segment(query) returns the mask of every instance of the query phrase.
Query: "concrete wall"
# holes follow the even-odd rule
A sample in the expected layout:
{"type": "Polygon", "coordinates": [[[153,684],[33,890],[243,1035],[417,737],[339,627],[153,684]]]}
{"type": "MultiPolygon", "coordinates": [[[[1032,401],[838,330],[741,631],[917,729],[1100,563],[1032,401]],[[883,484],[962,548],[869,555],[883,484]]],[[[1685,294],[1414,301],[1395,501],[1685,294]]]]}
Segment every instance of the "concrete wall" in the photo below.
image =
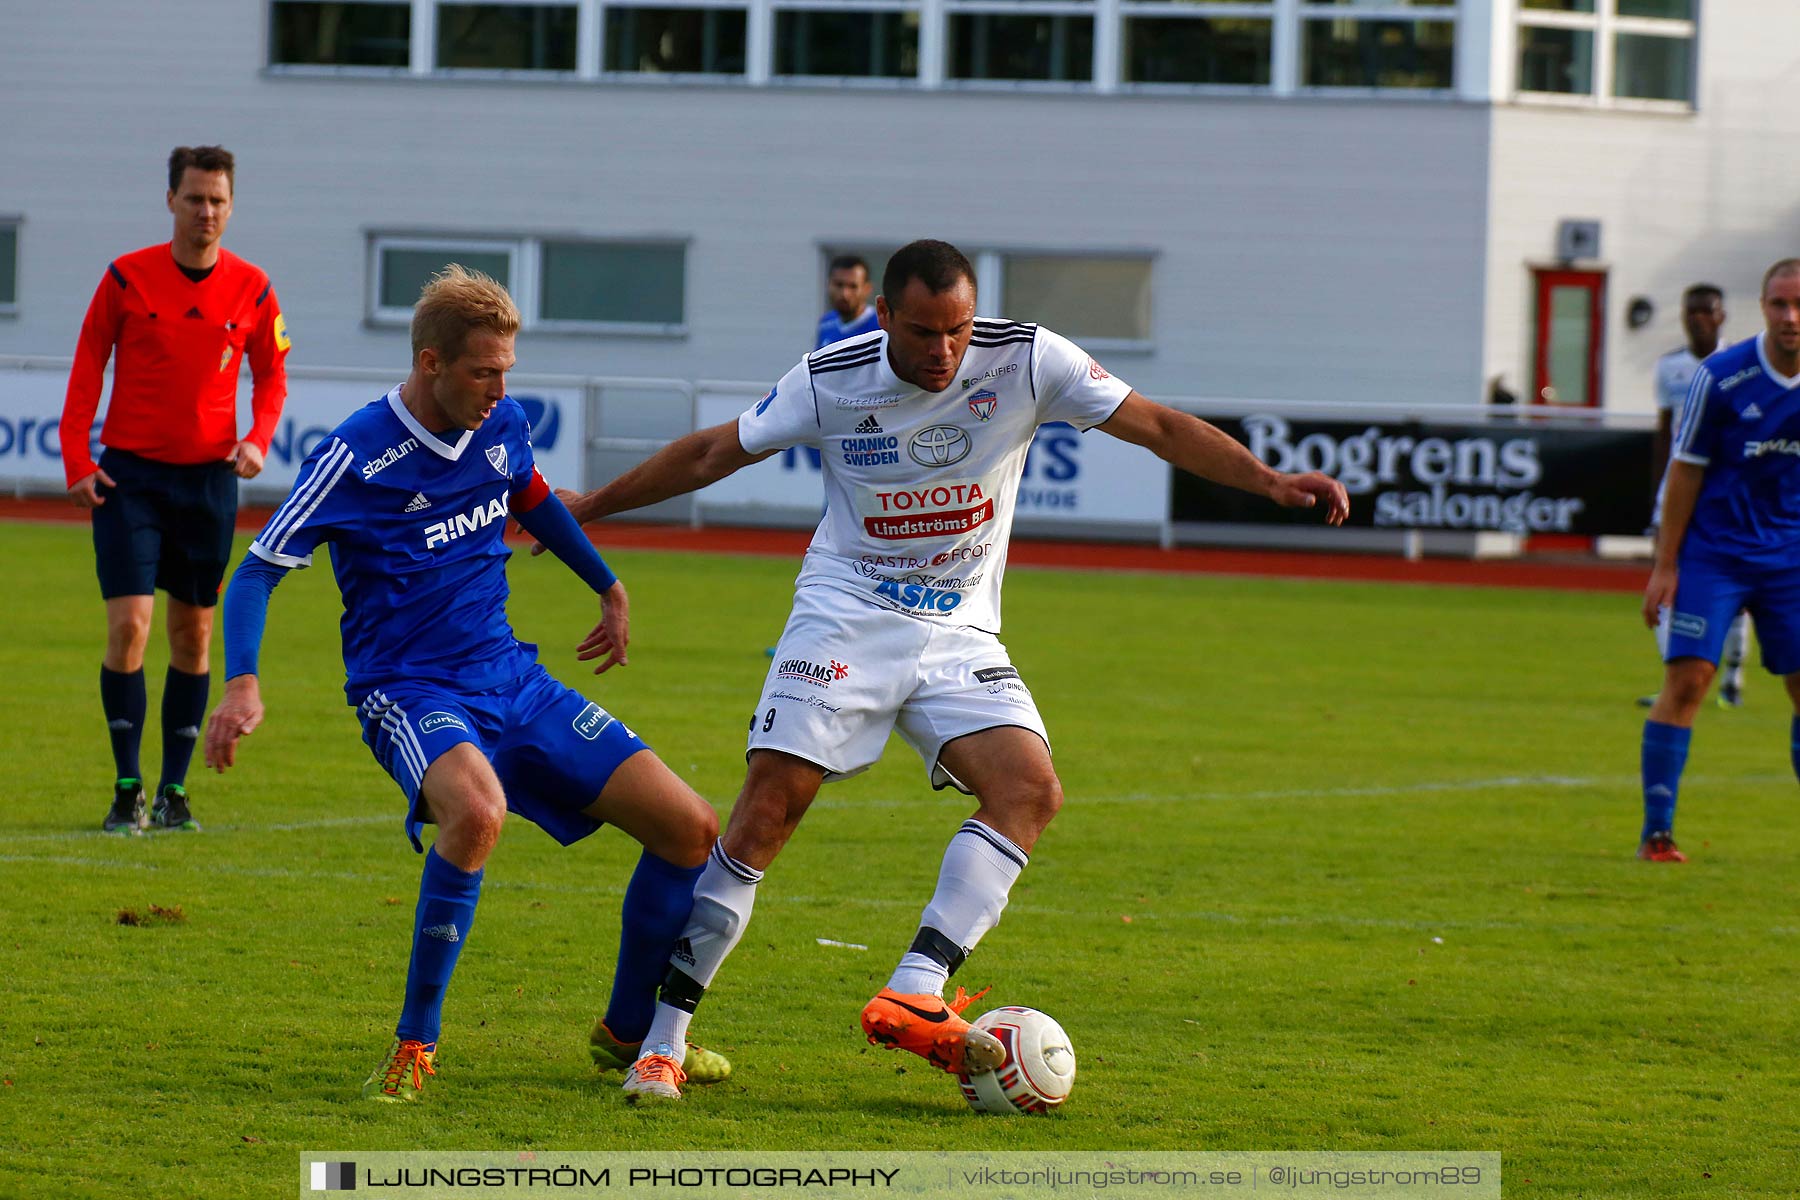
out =
{"type": "Polygon", "coordinates": [[[668,236],[690,238],[686,337],[526,335],[520,365],[533,371],[746,379],[772,379],[805,350],[821,303],[818,244],[945,237],[969,249],[1146,250],[1156,253],[1153,350],[1104,355],[1113,371],[1153,394],[1470,403],[1482,390],[1489,109],[1462,102],[957,93],[272,76],[262,71],[265,6],[240,0],[185,0],[148,6],[68,0],[11,8],[0,44],[0,214],[22,214],[20,315],[0,320],[0,354],[69,354],[85,304],[111,256],[168,237],[162,169],[170,145],[220,141],[239,154],[238,206],[226,243],[271,271],[289,317],[297,362],[404,369],[405,331],[364,326],[367,229],[668,236]]]}

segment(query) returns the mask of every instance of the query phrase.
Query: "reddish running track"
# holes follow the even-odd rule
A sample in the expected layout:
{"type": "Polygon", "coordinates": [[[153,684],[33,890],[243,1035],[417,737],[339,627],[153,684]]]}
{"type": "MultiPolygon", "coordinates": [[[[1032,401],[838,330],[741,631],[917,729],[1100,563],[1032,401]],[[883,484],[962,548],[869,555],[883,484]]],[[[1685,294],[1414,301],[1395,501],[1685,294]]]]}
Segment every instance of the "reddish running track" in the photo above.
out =
{"type": "MultiPolygon", "coordinates": [[[[1643,590],[1649,570],[1643,563],[1605,561],[1582,555],[1561,555],[1502,560],[1412,559],[1383,555],[1189,547],[1166,549],[1146,545],[1014,538],[1008,564],[1083,569],[1470,586],[1510,587],[1633,593],[1643,590]]],[[[588,531],[602,547],[741,554],[798,559],[810,540],[810,532],[712,527],[707,528],[615,522],[588,531]]],[[[34,521],[86,521],[85,512],[55,498],[0,499],[0,519],[34,521]]],[[[270,514],[267,508],[246,508],[239,513],[239,529],[258,530],[270,514]]]]}

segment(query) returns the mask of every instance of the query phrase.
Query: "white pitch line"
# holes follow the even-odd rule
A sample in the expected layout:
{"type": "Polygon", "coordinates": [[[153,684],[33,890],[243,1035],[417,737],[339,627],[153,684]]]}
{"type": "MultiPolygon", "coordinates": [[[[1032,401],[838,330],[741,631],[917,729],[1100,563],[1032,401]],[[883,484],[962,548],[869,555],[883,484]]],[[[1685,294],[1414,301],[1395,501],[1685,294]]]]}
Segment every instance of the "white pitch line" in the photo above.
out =
{"type": "MultiPolygon", "coordinates": [[[[1104,794],[1073,792],[1068,799],[1075,806],[1115,804],[1230,802],[1380,797],[1532,788],[1572,789],[1637,785],[1638,775],[1579,777],[1548,775],[1514,775],[1470,780],[1442,780],[1387,786],[1274,789],[1250,791],[1142,792],[1104,794]]],[[[252,823],[207,826],[212,832],[250,834],[295,832],[401,823],[403,814],[396,810],[381,814],[331,818],[260,825],[252,823]]],[[[925,795],[816,800],[813,809],[883,808],[934,804],[961,807],[971,802],[968,796],[948,790],[925,795]]],[[[8,843],[104,840],[129,845],[133,840],[91,829],[4,835],[8,843]]],[[[1691,774],[1684,781],[1685,786],[1710,786],[1791,781],[1792,775],[1784,773],[1755,773],[1730,776],[1691,774]]],[[[159,839],[168,835],[153,833],[145,836],[159,839]]]]}

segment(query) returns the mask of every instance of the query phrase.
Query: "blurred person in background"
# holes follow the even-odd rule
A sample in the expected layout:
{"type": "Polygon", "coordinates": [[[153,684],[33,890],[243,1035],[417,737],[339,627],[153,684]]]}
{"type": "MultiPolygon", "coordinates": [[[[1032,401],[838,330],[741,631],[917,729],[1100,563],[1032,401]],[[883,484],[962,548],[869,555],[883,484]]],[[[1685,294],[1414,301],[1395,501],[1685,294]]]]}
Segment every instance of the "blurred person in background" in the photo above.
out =
{"type": "Polygon", "coordinates": [[[839,255],[830,261],[827,279],[827,295],[831,307],[819,319],[814,349],[820,349],[839,341],[879,329],[876,311],[870,301],[872,288],[867,261],[855,255],[839,255]]]}

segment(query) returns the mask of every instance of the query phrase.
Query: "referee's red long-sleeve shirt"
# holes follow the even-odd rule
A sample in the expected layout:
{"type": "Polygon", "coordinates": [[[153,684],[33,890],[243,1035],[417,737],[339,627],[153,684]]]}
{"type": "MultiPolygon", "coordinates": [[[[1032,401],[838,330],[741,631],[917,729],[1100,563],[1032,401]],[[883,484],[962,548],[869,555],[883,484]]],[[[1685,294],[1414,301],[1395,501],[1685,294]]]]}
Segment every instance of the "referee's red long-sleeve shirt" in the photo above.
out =
{"type": "Polygon", "coordinates": [[[240,364],[247,354],[253,374],[252,427],[246,438],[266,455],[287,393],[285,359],[290,343],[273,287],[263,270],[223,249],[212,272],[197,283],[183,273],[165,242],[126,254],[110,264],[96,291],[82,327],[60,423],[60,439],[68,486],[98,469],[89,454],[89,432],[98,406],[106,364],[117,348],[112,391],[101,435],[102,444],[164,463],[187,464],[224,460],[238,442],[236,400],[240,364]]]}

